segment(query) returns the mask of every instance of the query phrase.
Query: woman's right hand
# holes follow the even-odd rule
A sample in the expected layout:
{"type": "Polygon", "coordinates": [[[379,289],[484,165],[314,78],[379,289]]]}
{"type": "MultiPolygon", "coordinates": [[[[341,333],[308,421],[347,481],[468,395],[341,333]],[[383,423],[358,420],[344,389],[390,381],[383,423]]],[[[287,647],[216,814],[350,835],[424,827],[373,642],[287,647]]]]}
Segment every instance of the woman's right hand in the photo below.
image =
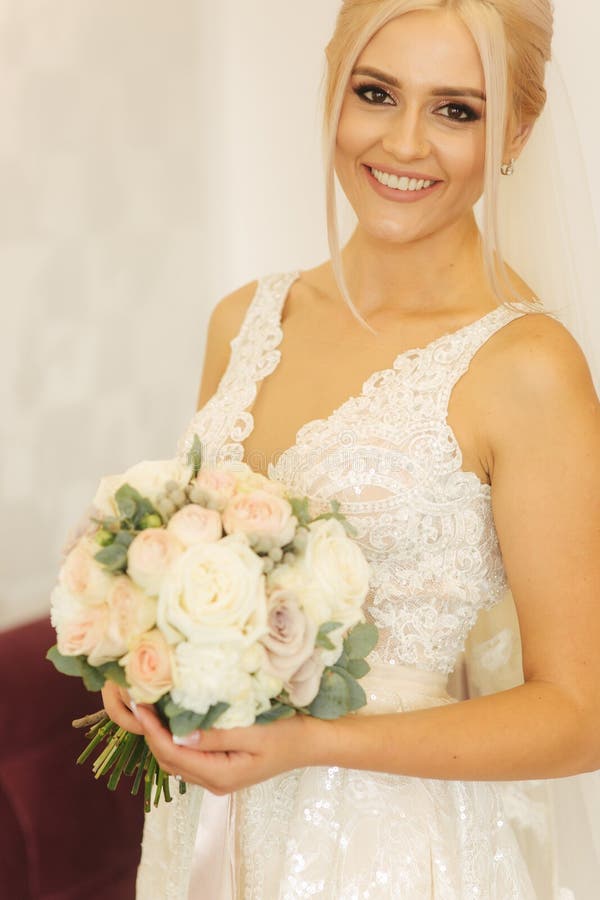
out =
{"type": "Polygon", "coordinates": [[[138,720],[132,712],[130,705],[131,701],[128,692],[111,681],[106,681],[102,691],[102,695],[105,709],[110,718],[120,726],[132,733],[139,734],[145,733],[138,720]]]}

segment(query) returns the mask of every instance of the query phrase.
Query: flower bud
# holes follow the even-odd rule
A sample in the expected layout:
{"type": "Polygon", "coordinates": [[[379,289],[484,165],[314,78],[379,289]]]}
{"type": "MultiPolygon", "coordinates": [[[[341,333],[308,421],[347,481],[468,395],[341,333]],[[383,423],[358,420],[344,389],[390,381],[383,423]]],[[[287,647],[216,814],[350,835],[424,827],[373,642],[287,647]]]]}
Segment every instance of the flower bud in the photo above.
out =
{"type": "Polygon", "coordinates": [[[140,521],[140,529],[143,530],[149,528],[157,528],[161,527],[163,523],[160,515],[153,513],[144,516],[140,521]]]}
{"type": "Polygon", "coordinates": [[[115,536],[113,533],[102,527],[95,535],[95,540],[100,546],[105,547],[113,543],[115,536]]]}

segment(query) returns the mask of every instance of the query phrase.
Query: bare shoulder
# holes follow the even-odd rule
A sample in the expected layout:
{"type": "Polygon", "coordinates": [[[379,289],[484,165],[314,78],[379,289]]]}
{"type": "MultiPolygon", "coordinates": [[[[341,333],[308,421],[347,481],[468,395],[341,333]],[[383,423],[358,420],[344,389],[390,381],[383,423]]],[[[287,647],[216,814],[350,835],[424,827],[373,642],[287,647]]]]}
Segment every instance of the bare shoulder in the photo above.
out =
{"type": "Polygon", "coordinates": [[[577,421],[585,426],[585,421],[596,428],[600,415],[600,407],[588,362],[580,345],[561,322],[546,313],[528,313],[508,323],[495,334],[480,370],[479,397],[487,399],[483,401],[489,455],[493,461],[504,449],[514,445],[516,436],[530,436],[532,446],[535,442],[535,436],[555,427],[557,433],[577,421]]]}
{"type": "Polygon", "coordinates": [[[245,315],[257,289],[258,283],[256,280],[246,284],[225,296],[216,304],[210,316],[207,331],[204,363],[196,408],[201,408],[215,392],[229,362],[231,341],[238,334],[245,315]]]}

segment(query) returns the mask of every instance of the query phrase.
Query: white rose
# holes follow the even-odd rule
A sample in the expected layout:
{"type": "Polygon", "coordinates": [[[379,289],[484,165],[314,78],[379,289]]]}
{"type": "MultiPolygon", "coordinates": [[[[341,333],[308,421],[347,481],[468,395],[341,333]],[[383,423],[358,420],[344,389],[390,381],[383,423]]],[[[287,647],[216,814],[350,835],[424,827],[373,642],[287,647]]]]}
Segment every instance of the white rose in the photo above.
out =
{"type": "Polygon", "coordinates": [[[171,694],[175,703],[184,708],[202,715],[212,706],[220,702],[235,703],[253,696],[252,678],[243,662],[243,646],[236,642],[197,645],[190,642],[182,642],[174,649],[176,676],[171,694]]]}
{"type": "Polygon", "coordinates": [[[119,575],[114,581],[106,599],[108,610],[108,619],[103,640],[98,643],[89,657],[89,663],[96,666],[118,659],[126,653],[132,640],[153,627],[156,620],[156,601],[147,596],[127,575],[119,575]]]}
{"type": "Polygon", "coordinates": [[[102,549],[94,540],[86,536],[79,540],[72,550],[67,555],[59,571],[59,582],[73,595],[77,597],[83,602],[90,604],[103,603],[114,579],[113,575],[94,559],[95,555],[102,549]]]}
{"type": "Polygon", "coordinates": [[[283,498],[286,492],[286,488],[282,483],[266,477],[260,473],[254,471],[251,467],[244,463],[238,463],[235,469],[236,477],[236,493],[252,493],[257,490],[262,490],[283,498]]]}
{"type": "Polygon", "coordinates": [[[131,467],[121,475],[106,476],[102,478],[92,504],[105,516],[119,516],[118,508],[114,500],[114,495],[121,485],[128,483],[142,495],[153,503],[164,490],[165,483],[172,480],[184,487],[189,483],[193,473],[192,467],[183,463],[177,458],[166,460],[142,461],[131,467]]]}
{"type": "Polygon", "coordinates": [[[294,538],[297,523],[290,504],[287,500],[267,491],[260,489],[245,493],[236,493],[228,502],[223,512],[223,527],[228,534],[240,532],[248,535],[251,542],[257,551],[266,552],[273,547],[283,547],[294,538]]]}
{"type": "Polygon", "coordinates": [[[184,547],[173,533],[163,528],[149,528],[139,532],[129,546],[127,560],[127,571],[131,579],[148,594],[152,596],[157,596],[169,569],[184,551],[184,547]]]}
{"type": "Polygon", "coordinates": [[[236,490],[237,482],[234,470],[229,465],[218,468],[201,468],[194,480],[194,486],[201,491],[202,497],[201,501],[210,509],[222,511],[236,490]]]}
{"type": "Polygon", "coordinates": [[[338,520],[331,518],[315,521],[309,525],[305,551],[298,560],[298,569],[306,576],[306,588],[302,593],[302,600],[306,612],[319,625],[327,621],[338,621],[349,627],[364,619],[362,605],[368,593],[370,573],[370,568],[360,548],[347,536],[343,526],[338,520]]]}
{"type": "Polygon", "coordinates": [[[215,509],[208,509],[192,502],[179,510],[170,518],[167,527],[167,531],[171,532],[180,542],[186,548],[201,542],[220,540],[222,534],[221,515],[215,509]]]}
{"type": "Polygon", "coordinates": [[[246,541],[235,536],[228,536],[217,542],[197,544],[187,549],[175,562],[164,579],[158,602],[158,624],[169,641],[176,642],[183,637],[198,642],[217,642],[237,640],[249,645],[266,632],[266,609],[265,580],[262,571],[262,560],[249,547],[246,541]]]}

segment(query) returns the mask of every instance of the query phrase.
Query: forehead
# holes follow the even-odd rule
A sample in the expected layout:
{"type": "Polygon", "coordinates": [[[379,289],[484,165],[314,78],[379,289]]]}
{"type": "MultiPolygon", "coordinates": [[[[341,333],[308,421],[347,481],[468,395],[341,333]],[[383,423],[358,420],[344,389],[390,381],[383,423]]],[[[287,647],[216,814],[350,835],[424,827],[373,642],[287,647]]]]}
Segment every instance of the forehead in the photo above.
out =
{"type": "Polygon", "coordinates": [[[459,84],[483,90],[485,80],[479,52],[472,36],[467,27],[457,14],[449,10],[414,10],[390,21],[377,32],[362,51],[357,61],[357,65],[373,66],[397,77],[400,81],[409,80],[419,84],[459,84]]]}

